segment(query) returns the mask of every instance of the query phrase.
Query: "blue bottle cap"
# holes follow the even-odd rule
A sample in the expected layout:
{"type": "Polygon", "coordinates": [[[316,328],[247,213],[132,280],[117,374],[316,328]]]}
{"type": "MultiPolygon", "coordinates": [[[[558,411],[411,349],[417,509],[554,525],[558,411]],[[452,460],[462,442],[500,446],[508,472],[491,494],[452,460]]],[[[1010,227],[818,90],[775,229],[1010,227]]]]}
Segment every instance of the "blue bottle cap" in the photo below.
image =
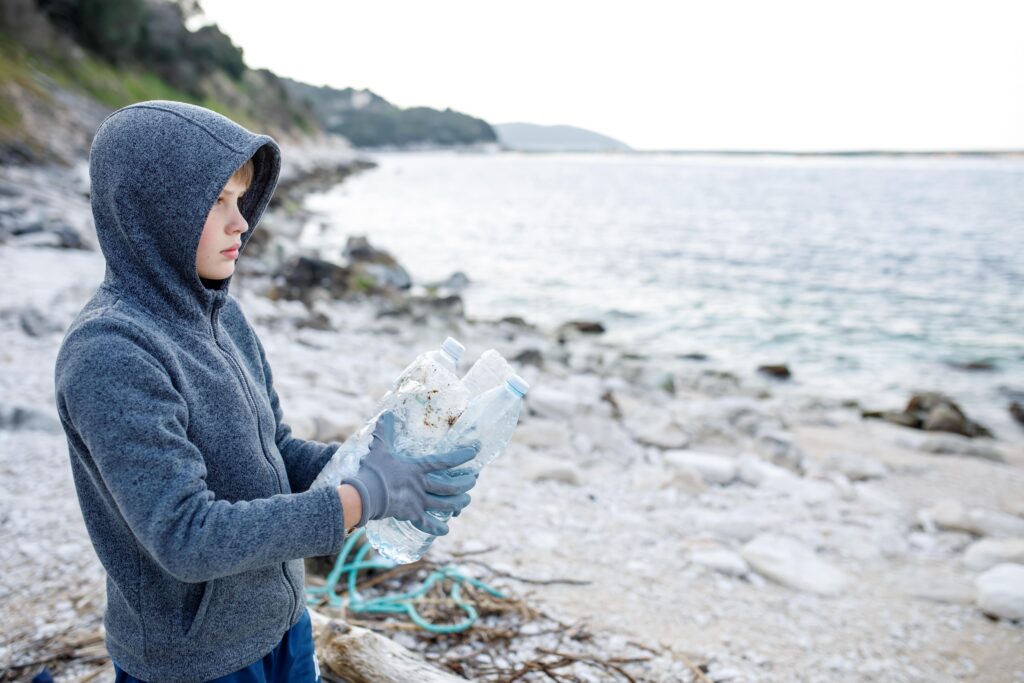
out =
{"type": "Polygon", "coordinates": [[[455,363],[458,363],[466,348],[458,341],[452,337],[447,337],[441,347],[441,351],[453,358],[455,363]]]}
{"type": "Polygon", "coordinates": [[[525,396],[529,389],[529,385],[522,377],[517,374],[511,374],[506,380],[507,385],[520,396],[525,396]]]}

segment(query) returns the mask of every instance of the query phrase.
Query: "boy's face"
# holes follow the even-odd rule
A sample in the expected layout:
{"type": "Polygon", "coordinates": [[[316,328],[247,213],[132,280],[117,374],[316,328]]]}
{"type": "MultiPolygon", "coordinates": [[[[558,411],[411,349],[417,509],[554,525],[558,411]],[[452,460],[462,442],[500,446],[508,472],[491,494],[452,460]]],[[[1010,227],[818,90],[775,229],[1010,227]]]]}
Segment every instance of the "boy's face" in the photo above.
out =
{"type": "Polygon", "coordinates": [[[248,188],[234,175],[223,189],[207,217],[196,254],[196,270],[200,276],[209,279],[225,279],[233,274],[238,253],[237,248],[241,241],[241,236],[249,227],[239,208],[239,199],[248,188]]]}

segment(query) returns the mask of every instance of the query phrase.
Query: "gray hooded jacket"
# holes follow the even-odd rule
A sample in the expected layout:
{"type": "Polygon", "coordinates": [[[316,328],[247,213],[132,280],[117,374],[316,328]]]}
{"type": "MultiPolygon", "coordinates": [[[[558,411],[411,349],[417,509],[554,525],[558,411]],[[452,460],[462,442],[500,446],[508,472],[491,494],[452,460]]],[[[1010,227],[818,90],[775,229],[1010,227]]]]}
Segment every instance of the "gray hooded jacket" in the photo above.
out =
{"type": "Polygon", "coordinates": [[[55,366],[56,403],[67,440],[77,494],[92,543],[107,572],[106,646],[115,663],[137,679],[163,683],[196,683],[237,671],[270,652],[305,610],[303,557],[337,554],[345,539],[342,507],[334,487],[307,489],[339,445],[295,439],[282,414],[262,345],[228,289],[231,277],[208,289],[195,270],[195,256],[207,214],[233,172],[252,157],[256,175],[240,206],[251,229],[242,234],[241,255],[274,191],[280,171],[280,150],[273,138],[258,135],[207,109],[177,102],[153,101],[126,106],[107,117],[96,133],[90,155],[93,215],[106,264],[105,280],[68,329],[55,366]]]}

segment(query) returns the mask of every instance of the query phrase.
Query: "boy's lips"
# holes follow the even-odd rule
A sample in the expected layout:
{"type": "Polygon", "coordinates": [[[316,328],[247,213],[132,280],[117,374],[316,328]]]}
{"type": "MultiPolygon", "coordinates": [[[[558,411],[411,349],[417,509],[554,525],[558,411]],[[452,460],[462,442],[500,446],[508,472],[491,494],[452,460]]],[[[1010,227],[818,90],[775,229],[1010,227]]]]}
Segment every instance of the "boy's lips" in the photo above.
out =
{"type": "Polygon", "coordinates": [[[223,250],[219,252],[231,258],[236,258],[238,255],[238,251],[241,245],[236,245],[228,249],[223,250]]]}

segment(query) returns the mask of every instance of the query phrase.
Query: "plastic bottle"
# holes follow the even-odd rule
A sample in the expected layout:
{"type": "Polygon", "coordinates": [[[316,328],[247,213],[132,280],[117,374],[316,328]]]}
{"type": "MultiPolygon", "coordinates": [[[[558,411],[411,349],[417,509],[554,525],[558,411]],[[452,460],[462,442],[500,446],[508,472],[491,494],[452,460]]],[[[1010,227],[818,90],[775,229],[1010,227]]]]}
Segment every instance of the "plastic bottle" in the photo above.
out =
{"type": "Polygon", "coordinates": [[[494,349],[487,349],[478,359],[462,379],[463,384],[469,392],[471,399],[487,391],[504,383],[514,372],[508,362],[494,349]]]}
{"type": "MultiPolygon", "coordinates": [[[[457,470],[477,472],[503,452],[507,447],[518,421],[523,398],[529,389],[529,384],[518,375],[513,374],[499,386],[489,389],[474,399],[436,447],[435,452],[446,452],[474,441],[480,441],[481,447],[476,457],[457,470]]],[[[377,537],[374,546],[382,556],[400,563],[408,563],[419,559],[429,548],[436,537],[419,530],[410,523],[396,521],[377,537]]],[[[442,521],[447,520],[450,515],[430,513],[442,521]]]]}
{"type": "Polygon", "coordinates": [[[453,338],[447,337],[439,350],[421,354],[397,376],[391,387],[374,409],[373,417],[343,443],[315,479],[310,488],[339,485],[341,480],[356,474],[362,458],[368,452],[377,419],[384,410],[392,410],[401,421],[402,429],[396,432],[396,448],[412,452],[425,452],[441,439],[468,404],[469,396],[457,374],[457,365],[464,351],[463,345],[453,338]]]}

